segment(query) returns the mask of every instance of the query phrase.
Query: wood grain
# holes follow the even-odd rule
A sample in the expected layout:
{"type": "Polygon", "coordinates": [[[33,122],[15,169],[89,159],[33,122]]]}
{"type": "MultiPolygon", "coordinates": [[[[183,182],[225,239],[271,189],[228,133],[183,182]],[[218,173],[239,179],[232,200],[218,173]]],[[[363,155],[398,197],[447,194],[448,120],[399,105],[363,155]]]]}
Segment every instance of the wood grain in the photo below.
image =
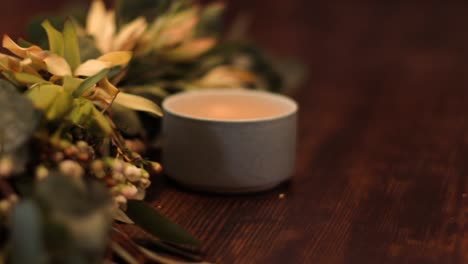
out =
{"type": "MultiPolygon", "coordinates": [[[[238,0],[229,2],[229,18],[242,9],[251,13],[253,39],[262,46],[281,55],[291,54],[303,59],[310,68],[309,81],[293,96],[300,102],[300,113],[297,169],[292,181],[271,191],[252,195],[225,196],[197,193],[184,190],[164,178],[157,179],[148,198],[154,206],[204,241],[208,261],[219,263],[338,263],[355,264],[398,263],[432,264],[439,263],[468,264],[468,119],[468,3],[461,1],[282,1],[238,0]]],[[[15,8],[0,20],[7,33],[17,32],[33,9],[20,9],[26,1],[15,1],[6,5],[15,8]]],[[[49,8],[55,7],[63,1],[47,1],[49,8]]]]}
{"type": "MultiPolygon", "coordinates": [[[[293,50],[310,64],[310,80],[294,96],[301,105],[300,115],[297,171],[291,183],[268,192],[253,195],[219,196],[188,192],[165,180],[157,187],[151,197],[153,204],[204,241],[208,260],[223,263],[468,263],[468,240],[466,224],[468,219],[467,181],[468,137],[468,95],[467,62],[468,32],[466,28],[468,5],[455,2],[435,2],[415,3],[405,2],[348,4],[342,3],[294,1],[287,5],[282,1],[273,1],[268,5],[249,5],[256,18],[252,32],[260,42],[282,53],[293,50]],[[270,26],[278,30],[265,30],[270,26]]],[[[235,1],[236,8],[246,7],[251,1],[235,1]]]]}

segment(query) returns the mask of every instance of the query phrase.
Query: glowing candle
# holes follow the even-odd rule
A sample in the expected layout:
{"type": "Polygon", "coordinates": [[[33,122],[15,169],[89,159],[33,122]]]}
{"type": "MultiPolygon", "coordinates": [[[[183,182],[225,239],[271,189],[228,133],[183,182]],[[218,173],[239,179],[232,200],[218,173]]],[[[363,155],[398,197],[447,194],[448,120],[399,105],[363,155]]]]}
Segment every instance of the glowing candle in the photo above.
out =
{"type": "Polygon", "coordinates": [[[292,100],[284,96],[265,92],[246,90],[204,90],[178,94],[170,97],[163,102],[163,107],[165,114],[163,121],[163,165],[168,176],[173,178],[180,183],[194,189],[215,192],[250,192],[264,190],[275,186],[291,177],[294,171],[296,136],[296,120],[297,104],[292,100]]]}

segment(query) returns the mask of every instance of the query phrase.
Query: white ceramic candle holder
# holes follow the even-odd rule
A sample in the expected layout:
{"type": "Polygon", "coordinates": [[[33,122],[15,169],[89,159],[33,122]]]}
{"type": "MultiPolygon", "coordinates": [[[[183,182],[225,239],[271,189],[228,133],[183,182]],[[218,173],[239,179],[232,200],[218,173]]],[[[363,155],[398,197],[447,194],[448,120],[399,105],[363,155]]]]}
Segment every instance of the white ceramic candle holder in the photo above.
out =
{"type": "Polygon", "coordinates": [[[171,96],[164,101],[162,106],[165,113],[163,120],[163,165],[167,175],[183,185],[196,190],[223,193],[227,192],[234,193],[262,191],[273,187],[290,178],[294,172],[296,145],[297,104],[288,97],[267,92],[240,89],[232,90],[216,89],[218,90],[201,90],[182,93],[171,96]]]}

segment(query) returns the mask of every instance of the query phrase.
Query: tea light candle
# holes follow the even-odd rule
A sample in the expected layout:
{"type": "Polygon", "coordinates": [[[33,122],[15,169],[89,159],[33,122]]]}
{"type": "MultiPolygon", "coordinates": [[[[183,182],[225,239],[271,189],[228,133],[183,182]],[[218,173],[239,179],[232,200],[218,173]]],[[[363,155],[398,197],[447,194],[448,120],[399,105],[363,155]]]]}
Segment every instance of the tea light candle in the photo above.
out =
{"type": "Polygon", "coordinates": [[[203,90],[181,93],[170,97],[163,102],[163,109],[165,113],[163,120],[163,134],[164,138],[163,157],[163,165],[168,176],[174,179],[180,183],[193,189],[214,192],[250,192],[268,189],[290,178],[294,170],[296,135],[296,122],[297,104],[291,99],[284,96],[265,92],[240,89],[236,90],[203,90]]]}
{"type": "Polygon", "coordinates": [[[226,90],[222,91],[216,90],[201,91],[183,95],[179,97],[175,97],[164,102],[164,108],[171,113],[192,118],[222,121],[251,121],[257,119],[265,119],[277,117],[293,112],[297,108],[296,104],[289,99],[285,97],[268,93],[248,90],[237,90],[226,90]]]}

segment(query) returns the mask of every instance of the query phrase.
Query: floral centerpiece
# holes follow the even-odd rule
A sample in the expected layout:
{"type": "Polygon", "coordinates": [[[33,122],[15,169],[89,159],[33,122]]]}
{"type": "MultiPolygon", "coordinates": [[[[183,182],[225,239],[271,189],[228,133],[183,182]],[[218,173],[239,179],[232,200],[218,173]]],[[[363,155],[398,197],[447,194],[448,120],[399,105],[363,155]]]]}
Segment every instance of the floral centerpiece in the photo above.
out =
{"type": "Polygon", "coordinates": [[[162,167],[157,160],[146,159],[149,150],[159,148],[159,117],[163,115],[158,105],[168,95],[190,89],[241,87],[279,91],[282,86],[280,77],[258,50],[249,45],[221,40],[220,21],[224,5],[219,3],[202,6],[191,1],[119,1],[114,9],[107,9],[102,0],[94,0],[85,19],[72,17],[44,20],[33,24],[29,41],[20,39],[16,42],[5,34],[1,44],[8,52],[0,55],[0,107],[2,114],[0,118],[0,263],[94,263],[118,261],[133,263],[155,262],[176,263],[161,252],[193,261],[201,261],[199,254],[200,242],[143,201],[152,179],[161,173],[162,167]],[[137,226],[149,234],[144,241],[133,239],[126,234],[124,224],[137,226]]]}

